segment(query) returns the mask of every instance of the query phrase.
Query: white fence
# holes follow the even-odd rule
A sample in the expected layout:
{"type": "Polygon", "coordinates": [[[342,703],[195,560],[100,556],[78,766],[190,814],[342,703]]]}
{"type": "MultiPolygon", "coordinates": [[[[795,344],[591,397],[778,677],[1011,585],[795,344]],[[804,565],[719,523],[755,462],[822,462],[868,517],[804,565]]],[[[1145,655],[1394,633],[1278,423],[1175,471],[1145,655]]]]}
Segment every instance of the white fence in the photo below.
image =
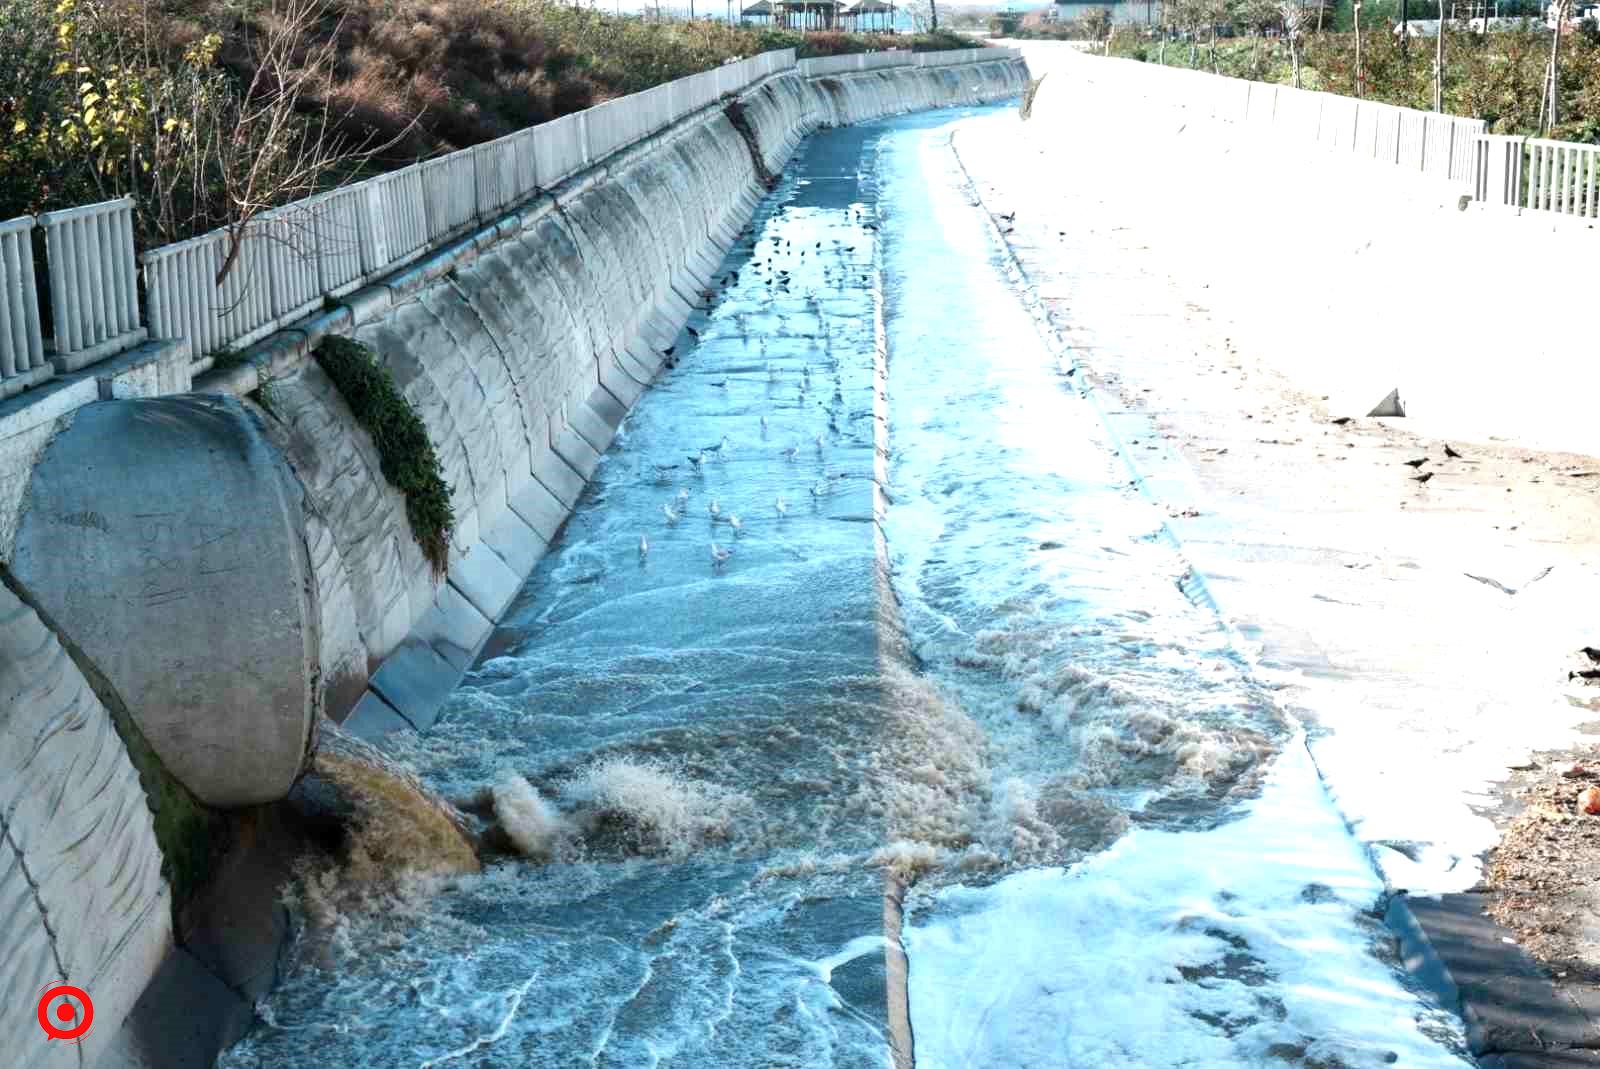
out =
{"type": "Polygon", "coordinates": [[[929,67],[1019,58],[1021,53],[1017,49],[994,47],[976,49],[933,52],[914,52],[907,50],[893,50],[839,55],[802,60],[797,65],[800,72],[805,78],[905,66],[929,67]]]}
{"type": "Polygon", "coordinates": [[[1115,99],[1141,101],[1148,107],[1175,110],[1275,136],[1315,141],[1333,150],[1355,154],[1460,184],[1482,203],[1522,213],[1551,213],[1589,220],[1600,218],[1600,145],[1586,144],[1487,133],[1483,121],[1268,83],[1245,81],[1200,71],[1062,51],[1065,72],[1115,99]]]}
{"type": "MultiPolygon", "coordinates": [[[[136,262],[142,264],[149,335],[161,339],[186,339],[194,361],[248,345],[317,308],[326,297],[339,297],[488,221],[599,160],[777,72],[798,68],[802,74],[1008,59],[1020,54],[1011,49],[985,48],[946,53],[877,52],[797,62],[792,49],[764,53],[587,109],[498,139],[315,196],[259,216],[238,231],[221,230],[145,252],[136,262]]],[[[0,223],[0,398],[17,392],[57,371],[73,370],[143,341],[132,228],[132,200],[124,199],[0,223]],[[53,332],[48,348],[42,335],[31,244],[35,224],[45,229],[53,332]]]]}
{"type": "Polygon", "coordinates": [[[50,284],[53,337],[53,362],[60,371],[73,370],[138,344],[146,337],[140,322],[134,266],[132,224],[133,199],[126,198],[40,215],[37,222],[45,231],[50,284]]]}
{"type": "Polygon", "coordinates": [[[1248,81],[1195,70],[1063,52],[1064,70],[1117,100],[1142,102],[1145,107],[1183,112],[1267,136],[1318,143],[1335,150],[1392,164],[1470,187],[1478,170],[1478,144],[1486,127],[1482,121],[1263,82],[1248,81]]]}
{"type": "Polygon", "coordinates": [[[25,216],[0,223],[0,398],[8,396],[49,377],[51,368],[44,358],[31,239],[35,220],[25,216]]]}

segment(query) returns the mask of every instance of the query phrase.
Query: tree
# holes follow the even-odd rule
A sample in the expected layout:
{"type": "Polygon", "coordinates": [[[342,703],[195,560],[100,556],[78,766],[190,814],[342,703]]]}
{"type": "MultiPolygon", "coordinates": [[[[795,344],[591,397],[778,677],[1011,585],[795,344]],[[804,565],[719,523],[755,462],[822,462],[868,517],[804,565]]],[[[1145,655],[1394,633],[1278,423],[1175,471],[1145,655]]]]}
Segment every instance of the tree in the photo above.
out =
{"type": "Polygon", "coordinates": [[[1555,28],[1551,43],[1551,49],[1546,71],[1544,100],[1541,104],[1541,132],[1549,134],[1559,120],[1559,67],[1560,47],[1564,29],[1570,16],[1571,0],[1554,0],[1550,7],[1555,19],[1555,28]]]}
{"type": "Polygon", "coordinates": [[[1362,63],[1362,49],[1363,39],[1360,15],[1362,6],[1361,0],[1354,0],[1353,7],[1355,44],[1355,64],[1354,73],[1355,95],[1358,99],[1364,97],[1364,77],[1362,63]]]}
{"type": "Polygon", "coordinates": [[[1279,11],[1290,49],[1294,88],[1301,88],[1301,58],[1300,51],[1301,39],[1308,13],[1298,0],[1283,0],[1279,5],[1279,11]]]}
{"type": "Polygon", "coordinates": [[[1261,52],[1266,32],[1280,23],[1280,0],[1237,0],[1236,9],[1237,19],[1252,31],[1252,77],[1262,77],[1261,52]]]}
{"type": "Polygon", "coordinates": [[[1445,44],[1447,32],[1447,23],[1445,7],[1445,0],[1438,0],[1439,20],[1434,68],[1433,110],[1437,113],[1443,113],[1443,89],[1445,44]]]}

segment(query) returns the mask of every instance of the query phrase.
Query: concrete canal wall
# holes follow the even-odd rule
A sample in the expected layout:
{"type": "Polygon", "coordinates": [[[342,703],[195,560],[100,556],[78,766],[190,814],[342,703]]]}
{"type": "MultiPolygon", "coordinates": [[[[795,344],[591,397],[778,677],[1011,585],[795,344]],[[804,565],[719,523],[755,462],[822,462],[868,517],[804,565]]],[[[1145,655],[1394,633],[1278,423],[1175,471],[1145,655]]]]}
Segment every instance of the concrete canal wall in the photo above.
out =
{"type": "Polygon", "coordinates": [[[9,905],[0,924],[0,1063],[33,1066],[163,1064],[161,1023],[181,1001],[249,1007],[233,976],[212,976],[173,940],[170,895],[146,791],[162,772],[217,810],[280,800],[303,769],[317,717],[326,715],[363,734],[427,726],[565,520],[628,409],[647,387],[772,176],[811,129],[928,107],[1003,99],[1020,92],[1027,74],[1019,58],[1000,60],[817,73],[788,68],[640,139],[471,232],[265,338],[222,369],[193,361],[189,343],[169,340],[0,405],[0,766],[4,766],[0,892],[9,905]],[[404,497],[384,478],[377,449],[311,352],[328,335],[351,336],[373,348],[426,428],[451,488],[456,521],[447,577],[438,581],[411,534],[404,497]],[[39,992],[60,981],[83,987],[94,998],[95,1026],[82,1044],[47,1042],[35,1019],[39,992]],[[113,713],[149,744],[144,788],[119,736],[113,713]]]}

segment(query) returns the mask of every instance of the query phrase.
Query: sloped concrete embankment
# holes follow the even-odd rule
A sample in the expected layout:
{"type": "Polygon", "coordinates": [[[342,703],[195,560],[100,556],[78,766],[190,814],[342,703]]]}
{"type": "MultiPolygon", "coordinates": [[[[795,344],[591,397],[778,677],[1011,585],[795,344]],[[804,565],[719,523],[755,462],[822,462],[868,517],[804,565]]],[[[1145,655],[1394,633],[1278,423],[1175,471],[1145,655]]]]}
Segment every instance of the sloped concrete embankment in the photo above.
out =
{"type": "Polygon", "coordinates": [[[22,1065],[180,1064],[161,1044],[213,1049],[249,1021],[249,997],[273,966],[214,954],[202,960],[173,945],[170,893],[148,801],[105,703],[117,706],[161,769],[210,807],[233,810],[283,798],[304,766],[319,715],[368,734],[427,725],[560,528],[630,406],[646,387],[774,174],[810,129],[934,106],[995,100],[1020,92],[1027,71],[1013,60],[954,68],[897,68],[808,81],[786,72],[622,151],[497,221],[255,347],[241,364],[196,381],[197,396],[102,401],[63,415],[30,448],[31,473],[21,485],[6,484],[0,601],[0,760],[9,771],[3,815],[4,990],[11,1027],[0,1031],[0,1062],[22,1065]],[[403,498],[383,477],[377,449],[310,352],[330,333],[370,344],[426,426],[452,489],[457,522],[447,578],[436,582],[410,531],[403,498]],[[96,1026],[87,1044],[49,1043],[33,1019],[39,990],[61,980],[87,988],[95,1000],[96,1026]],[[193,1028],[193,1020],[222,1012],[239,1020],[193,1028]],[[188,1036],[167,1035],[160,1021],[187,1021],[188,1036]]]}
{"type": "Polygon", "coordinates": [[[1581,277],[1593,259],[1593,222],[1546,212],[1517,215],[1472,201],[1469,186],[1353,154],[1273,127],[1220,121],[1137,63],[1082,55],[1068,47],[1030,41],[1024,50],[1033,75],[1043,77],[1030,121],[1051,132],[1052,146],[1036,158],[1041,169],[1104,158],[1104,167],[1085,166],[1073,182],[1102,190],[1105,224],[1148,235],[1168,274],[1208,291],[1207,306],[1229,314],[1254,347],[1273,355],[1274,366],[1341,415],[1363,416],[1397,388],[1412,429],[1443,436],[1517,441],[1532,447],[1597,454],[1600,440],[1588,401],[1600,387],[1600,365],[1578,358],[1574,333],[1551,328],[1578,307],[1555,280],[1581,277]]]}

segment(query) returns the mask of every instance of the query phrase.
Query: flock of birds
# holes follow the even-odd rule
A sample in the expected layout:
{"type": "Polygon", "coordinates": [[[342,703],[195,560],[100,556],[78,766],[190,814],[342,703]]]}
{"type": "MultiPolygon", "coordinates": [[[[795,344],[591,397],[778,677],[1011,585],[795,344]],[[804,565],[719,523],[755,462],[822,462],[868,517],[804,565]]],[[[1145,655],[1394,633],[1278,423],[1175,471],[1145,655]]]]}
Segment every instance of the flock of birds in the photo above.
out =
{"type": "MultiPolygon", "coordinates": [[[[701,312],[709,312],[722,294],[740,282],[742,273],[752,273],[770,297],[802,296],[807,310],[817,316],[826,367],[817,371],[807,362],[796,375],[769,362],[765,363],[768,398],[809,415],[814,402],[827,426],[813,435],[811,445],[820,464],[826,455],[829,436],[844,433],[839,419],[845,414],[842,369],[817,292],[798,277],[809,267],[821,266],[821,283],[834,286],[847,282],[856,274],[863,284],[871,279],[852,263],[825,263],[827,252],[847,256],[857,247],[840,239],[799,241],[779,233],[754,240],[751,226],[741,233],[739,250],[751,254],[746,266],[713,279],[712,287],[701,291],[701,312]],[[783,395],[786,376],[795,376],[792,407],[783,395]],[[821,378],[831,372],[832,388],[821,401],[828,387],[821,378]]],[[[734,555],[735,545],[720,543],[715,536],[725,527],[728,539],[736,543],[746,532],[746,520],[735,512],[724,509],[720,497],[712,495],[704,506],[713,534],[707,550],[713,571],[722,569],[734,555]]],[[[735,449],[732,440],[725,434],[716,445],[703,447],[685,456],[690,477],[703,477],[709,464],[728,462],[735,449]]],[[[665,527],[676,527],[690,514],[690,488],[683,486],[659,508],[665,527]]],[[[814,500],[830,496],[842,474],[829,475],[824,473],[808,486],[814,500]]],[[[683,462],[653,465],[655,482],[672,483],[686,467],[683,462]]],[[[790,502],[779,492],[770,505],[773,519],[780,522],[790,514],[790,502]]],[[[859,206],[850,208],[850,222],[867,232],[877,229],[859,206]]],[[[779,450],[779,457],[794,464],[803,453],[798,441],[779,450]]],[[[648,531],[639,535],[638,554],[641,565],[653,550],[648,531]]],[[[665,368],[677,368],[681,356],[676,345],[662,350],[665,368]]],[[[732,318],[743,339],[748,343],[747,313],[738,313],[732,318]]],[[[760,439],[767,439],[771,423],[764,412],[759,418],[760,439]]],[[[696,344],[702,339],[701,331],[692,325],[684,328],[696,344]]],[[[759,351],[765,356],[766,338],[758,339],[759,351]]],[[[774,218],[781,219],[788,206],[779,206],[774,218]]],[[[727,378],[710,385],[727,388],[727,378]]]]}
{"type": "MultiPolygon", "coordinates": [[[[1421,469],[1430,462],[1431,458],[1426,455],[1421,457],[1408,460],[1402,463],[1419,473],[1411,476],[1412,480],[1424,485],[1432,479],[1436,473],[1435,471],[1422,471],[1421,469]]],[[[1459,459],[1463,456],[1447,443],[1442,447],[1446,459],[1459,459]]]]}

